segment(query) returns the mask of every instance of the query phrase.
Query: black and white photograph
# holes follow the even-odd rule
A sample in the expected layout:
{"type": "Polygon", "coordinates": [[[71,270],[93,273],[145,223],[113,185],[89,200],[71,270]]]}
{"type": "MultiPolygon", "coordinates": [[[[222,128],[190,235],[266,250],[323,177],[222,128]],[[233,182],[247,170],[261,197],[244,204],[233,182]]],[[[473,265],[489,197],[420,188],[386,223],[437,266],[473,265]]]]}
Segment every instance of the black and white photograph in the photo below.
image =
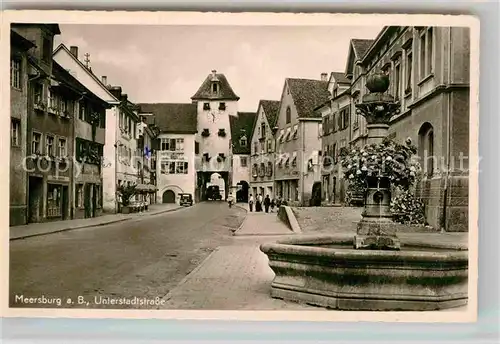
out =
{"type": "Polygon", "coordinates": [[[285,311],[307,321],[317,314],[337,320],[348,314],[414,316],[446,322],[456,317],[475,317],[477,297],[478,74],[478,22],[468,16],[350,15],[206,13],[172,16],[140,12],[134,17],[111,12],[80,13],[48,12],[45,16],[29,16],[21,11],[11,16],[2,37],[10,56],[10,87],[5,76],[2,95],[10,115],[10,135],[5,134],[5,175],[9,175],[9,224],[3,279],[8,282],[8,312],[20,314],[41,309],[51,316],[122,310],[112,316],[143,310],[148,318],[175,311],[285,311]]]}

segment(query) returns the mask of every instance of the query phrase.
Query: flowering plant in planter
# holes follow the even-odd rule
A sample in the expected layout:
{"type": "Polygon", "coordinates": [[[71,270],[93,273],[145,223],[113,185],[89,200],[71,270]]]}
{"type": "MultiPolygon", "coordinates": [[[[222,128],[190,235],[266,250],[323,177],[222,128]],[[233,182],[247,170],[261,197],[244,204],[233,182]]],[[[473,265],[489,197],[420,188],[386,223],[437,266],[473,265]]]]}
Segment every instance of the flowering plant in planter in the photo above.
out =
{"type": "Polygon", "coordinates": [[[361,149],[343,150],[341,163],[344,170],[344,176],[354,188],[366,188],[368,185],[368,181],[375,179],[384,179],[390,182],[391,185],[406,190],[414,184],[420,171],[420,164],[412,158],[416,152],[416,148],[412,143],[410,139],[406,140],[405,144],[400,144],[392,140],[386,139],[382,143],[368,145],[361,149]]]}
{"type": "Polygon", "coordinates": [[[422,225],[426,224],[424,205],[420,199],[416,198],[414,194],[409,190],[402,190],[397,196],[392,199],[391,204],[391,212],[393,215],[393,221],[403,224],[416,225],[422,225]]]}

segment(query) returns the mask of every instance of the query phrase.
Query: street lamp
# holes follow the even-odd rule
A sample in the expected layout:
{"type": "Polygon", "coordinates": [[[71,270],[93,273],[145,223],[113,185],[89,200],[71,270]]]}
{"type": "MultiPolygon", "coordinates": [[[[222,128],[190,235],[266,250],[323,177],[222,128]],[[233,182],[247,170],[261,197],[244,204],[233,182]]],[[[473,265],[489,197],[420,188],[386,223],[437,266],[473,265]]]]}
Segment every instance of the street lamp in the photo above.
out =
{"type": "Polygon", "coordinates": [[[118,163],[118,147],[122,147],[125,145],[119,140],[117,140],[114,145],[115,149],[115,210],[117,214],[119,211],[119,204],[117,195],[118,189],[118,183],[117,179],[118,167],[117,169],[118,163]]]}

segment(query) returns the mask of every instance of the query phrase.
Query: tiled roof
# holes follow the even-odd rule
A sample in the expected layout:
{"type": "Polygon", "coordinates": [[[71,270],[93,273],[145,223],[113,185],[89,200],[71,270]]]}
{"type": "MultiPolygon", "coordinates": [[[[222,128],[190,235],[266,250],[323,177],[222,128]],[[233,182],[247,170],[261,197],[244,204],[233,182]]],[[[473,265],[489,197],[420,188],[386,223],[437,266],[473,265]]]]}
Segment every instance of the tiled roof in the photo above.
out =
{"type": "Polygon", "coordinates": [[[353,49],[357,59],[361,60],[372,44],[373,44],[374,40],[364,39],[353,39],[351,40],[353,48],[353,49]]]}
{"type": "Polygon", "coordinates": [[[196,100],[210,99],[231,100],[239,100],[239,98],[234,92],[226,78],[224,74],[216,73],[214,79],[214,74],[210,73],[206,78],[194,96],[191,97],[191,99],[196,100]],[[212,80],[218,80],[219,84],[219,90],[215,95],[212,91],[212,80]]]}
{"type": "Polygon", "coordinates": [[[330,98],[330,94],[327,88],[328,86],[328,82],[324,81],[305,79],[298,79],[288,78],[287,81],[299,118],[307,118],[318,117],[313,110],[319,105],[322,104],[330,98]]]}
{"type": "Polygon", "coordinates": [[[230,123],[231,133],[232,147],[233,154],[250,154],[251,150],[251,144],[250,146],[252,131],[256,117],[256,112],[238,112],[238,117],[230,116],[230,123]],[[245,135],[247,139],[247,146],[240,146],[240,138],[245,135]]]}
{"type": "Polygon", "coordinates": [[[178,103],[139,103],[137,104],[140,108],[140,112],[154,114],[153,118],[150,116],[147,117],[147,124],[156,124],[162,133],[168,133],[191,134],[197,133],[197,108],[196,104],[178,103]]]}
{"type": "Polygon", "coordinates": [[[276,122],[278,115],[279,111],[280,101],[268,100],[260,100],[260,104],[262,105],[270,127],[273,128],[276,122]]]}
{"type": "Polygon", "coordinates": [[[344,72],[332,72],[332,75],[334,79],[335,79],[337,83],[342,84],[350,84],[351,82],[351,80],[347,78],[346,77],[344,72]]]}

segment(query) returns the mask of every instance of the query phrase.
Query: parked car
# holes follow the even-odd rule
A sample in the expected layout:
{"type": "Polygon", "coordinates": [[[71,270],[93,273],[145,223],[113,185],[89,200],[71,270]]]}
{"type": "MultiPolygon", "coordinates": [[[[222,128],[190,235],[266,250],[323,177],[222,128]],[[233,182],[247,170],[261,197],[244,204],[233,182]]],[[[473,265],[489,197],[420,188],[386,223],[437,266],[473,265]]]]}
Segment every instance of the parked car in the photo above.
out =
{"type": "Polygon", "coordinates": [[[192,206],[193,204],[193,198],[191,194],[187,193],[181,193],[180,196],[180,205],[183,206],[192,206]]]}
{"type": "Polygon", "coordinates": [[[222,200],[222,196],[220,193],[220,191],[219,186],[215,185],[212,185],[208,187],[206,191],[206,196],[207,200],[222,200]]]}

